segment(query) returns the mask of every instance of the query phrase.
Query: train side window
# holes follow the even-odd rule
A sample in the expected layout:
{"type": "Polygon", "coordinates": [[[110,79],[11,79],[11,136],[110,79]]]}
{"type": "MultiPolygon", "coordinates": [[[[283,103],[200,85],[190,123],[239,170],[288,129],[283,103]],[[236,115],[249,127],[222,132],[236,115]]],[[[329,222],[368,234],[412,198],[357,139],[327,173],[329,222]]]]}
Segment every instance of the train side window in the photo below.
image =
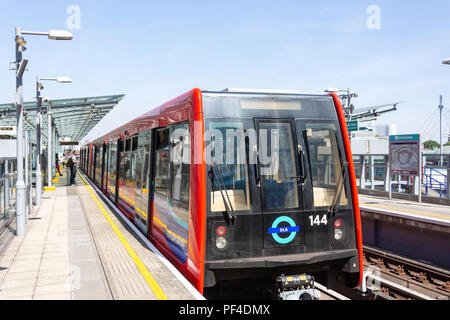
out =
{"type": "Polygon", "coordinates": [[[130,151],[136,151],[138,148],[138,137],[136,136],[137,137],[133,137],[132,142],[132,150],[130,151]]]}
{"type": "Polygon", "coordinates": [[[136,181],[136,158],[137,154],[135,153],[133,153],[128,156],[131,158],[130,179],[130,181],[133,183],[137,182],[136,181]]]}
{"type": "Polygon", "coordinates": [[[123,151],[131,151],[131,139],[126,139],[125,142],[125,150],[123,151]]]}
{"type": "Polygon", "coordinates": [[[182,124],[184,125],[174,126],[170,139],[171,177],[171,198],[187,205],[189,204],[190,176],[190,147],[189,124],[182,124]]]}
{"type": "Polygon", "coordinates": [[[169,129],[165,128],[157,131],[157,141],[156,158],[155,187],[155,191],[168,196],[168,184],[169,162],[169,129]]]}

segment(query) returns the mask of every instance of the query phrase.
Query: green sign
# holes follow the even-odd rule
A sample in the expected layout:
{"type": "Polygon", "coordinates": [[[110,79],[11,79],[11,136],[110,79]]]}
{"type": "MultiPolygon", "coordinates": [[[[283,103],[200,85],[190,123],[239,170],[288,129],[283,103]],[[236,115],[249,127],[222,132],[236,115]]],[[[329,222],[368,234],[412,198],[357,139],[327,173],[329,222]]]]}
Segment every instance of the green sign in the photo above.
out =
{"type": "Polygon", "coordinates": [[[359,122],[357,121],[350,121],[348,122],[347,123],[347,128],[349,132],[359,131],[359,122]]]}
{"type": "Polygon", "coordinates": [[[394,141],[392,142],[399,141],[419,141],[420,135],[416,134],[413,134],[409,135],[398,135],[390,136],[390,141],[394,141]]]}

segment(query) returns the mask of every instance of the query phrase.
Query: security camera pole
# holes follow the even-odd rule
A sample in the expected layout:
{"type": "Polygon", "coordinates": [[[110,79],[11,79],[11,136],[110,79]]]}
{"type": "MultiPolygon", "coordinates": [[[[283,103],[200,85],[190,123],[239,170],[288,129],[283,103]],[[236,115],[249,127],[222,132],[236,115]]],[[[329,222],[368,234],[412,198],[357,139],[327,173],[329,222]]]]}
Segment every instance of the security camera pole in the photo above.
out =
{"type": "Polygon", "coordinates": [[[41,160],[41,121],[42,119],[41,114],[41,110],[42,100],[40,96],[40,92],[41,86],[39,79],[37,76],[36,85],[36,97],[37,101],[36,116],[36,156],[36,205],[40,207],[42,196],[42,181],[41,160]]]}
{"type": "Polygon", "coordinates": [[[25,214],[26,208],[26,187],[24,179],[24,155],[23,132],[23,75],[29,60],[22,58],[22,53],[26,50],[25,46],[26,42],[22,35],[35,35],[48,36],[49,39],[54,40],[71,40],[73,37],[71,33],[63,30],[51,30],[48,32],[44,32],[22,31],[20,27],[15,27],[16,63],[16,89],[15,102],[17,113],[17,132],[16,136],[17,146],[17,171],[16,194],[16,236],[24,236],[26,231],[26,218],[25,214]]]}

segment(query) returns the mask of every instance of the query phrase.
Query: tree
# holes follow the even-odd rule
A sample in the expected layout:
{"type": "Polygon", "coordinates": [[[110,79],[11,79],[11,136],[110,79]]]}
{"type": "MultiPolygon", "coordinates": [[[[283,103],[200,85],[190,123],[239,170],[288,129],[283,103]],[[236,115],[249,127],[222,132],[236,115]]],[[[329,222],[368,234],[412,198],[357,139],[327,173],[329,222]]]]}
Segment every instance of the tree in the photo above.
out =
{"type": "Polygon", "coordinates": [[[438,149],[440,148],[440,144],[437,142],[433,140],[428,140],[423,143],[424,148],[428,150],[432,150],[436,148],[438,149]]]}

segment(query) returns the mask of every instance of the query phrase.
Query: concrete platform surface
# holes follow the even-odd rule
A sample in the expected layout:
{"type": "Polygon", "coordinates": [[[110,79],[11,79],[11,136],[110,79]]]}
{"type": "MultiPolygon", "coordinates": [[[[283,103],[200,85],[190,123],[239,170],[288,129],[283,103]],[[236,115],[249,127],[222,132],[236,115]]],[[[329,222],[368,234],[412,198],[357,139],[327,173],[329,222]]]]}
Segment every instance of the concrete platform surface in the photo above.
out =
{"type": "Polygon", "coordinates": [[[71,300],[150,299],[182,299],[191,300],[195,298],[167,268],[152,251],[147,248],[122,220],[103,203],[93,189],[89,186],[77,175],[76,186],[67,186],[68,173],[64,172],[55,183],[56,191],[45,192],[41,206],[30,216],[25,237],[14,237],[0,258],[0,299],[23,300],[71,300]]]}
{"type": "Polygon", "coordinates": [[[411,216],[415,216],[421,219],[430,220],[437,220],[450,223],[450,206],[426,203],[420,203],[412,201],[393,199],[391,200],[387,198],[363,195],[359,195],[360,206],[361,208],[365,207],[377,209],[391,210],[411,216]]]}

